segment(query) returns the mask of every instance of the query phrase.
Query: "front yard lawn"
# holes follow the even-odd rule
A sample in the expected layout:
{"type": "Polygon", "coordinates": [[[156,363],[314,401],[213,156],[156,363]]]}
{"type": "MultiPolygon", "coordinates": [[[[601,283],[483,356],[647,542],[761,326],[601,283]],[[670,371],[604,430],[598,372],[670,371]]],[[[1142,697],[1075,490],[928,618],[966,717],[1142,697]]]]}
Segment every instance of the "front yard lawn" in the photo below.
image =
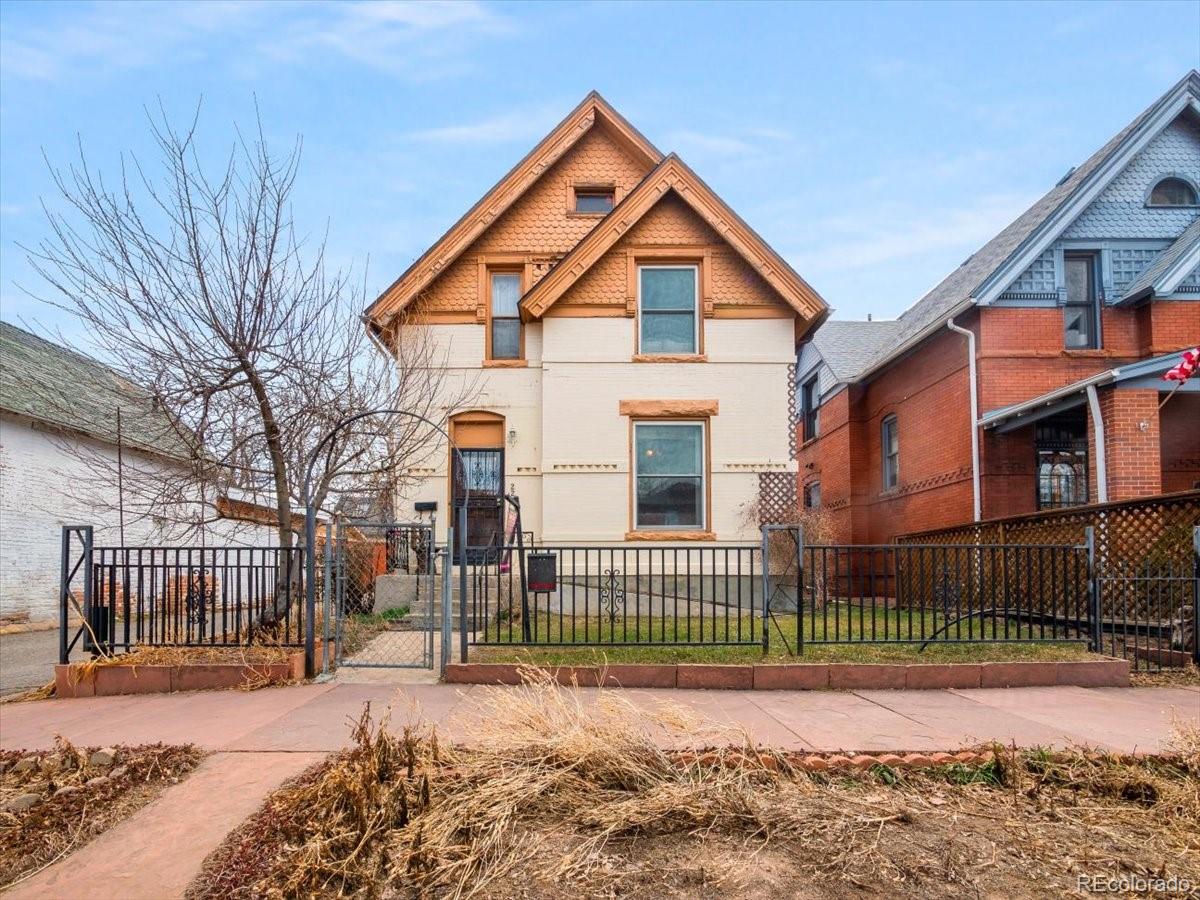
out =
{"type": "Polygon", "coordinates": [[[860,611],[844,608],[805,615],[799,622],[795,613],[777,615],[769,623],[769,652],[764,656],[761,649],[761,620],[748,617],[674,619],[648,618],[588,619],[540,615],[532,629],[534,646],[521,645],[521,623],[490,623],[486,633],[477,632],[477,640],[491,642],[471,648],[472,662],[526,662],[538,665],[578,665],[614,663],[958,662],[1085,659],[1091,657],[1084,642],[1050,641],[1051,627],[977,618],[954,625],[922,650],[919,641],[943,624],[942,616],[930,612],[897,610],[860,611]],[[802,654],[797,655],[797,630],[802,621],[805,641],[802,654]],[[849,643],[812,644],[813,637],[823,640],[841,640],[849,643]],[[963,641],[974,637],[973,643],[951,642],[946,637],[963,641]],[[716,641],[744,641],[736,646],[716,641]],[[574,646],[543,646],[551,642],[574,646]]]}

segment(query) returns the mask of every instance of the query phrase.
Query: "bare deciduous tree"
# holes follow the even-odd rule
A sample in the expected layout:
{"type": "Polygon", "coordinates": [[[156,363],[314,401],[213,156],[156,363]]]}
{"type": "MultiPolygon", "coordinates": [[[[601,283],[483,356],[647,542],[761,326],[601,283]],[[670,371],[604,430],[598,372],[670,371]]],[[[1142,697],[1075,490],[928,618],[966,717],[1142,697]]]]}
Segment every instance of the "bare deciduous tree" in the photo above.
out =
{"type": "MultiPolygon", "coordinates": [[[[444,356],[421,325],[401,319],[391,332],[391,352],[379,352],[359,318],[365,296],[346,273],[327,268],[324,239],[307,244],[292,221],[291,202],[300,160],[300,141],[279,157],[268,152],[260,124],[252,141],[240,136],[216,175],[207,173],[196,150],[196,119],[184,130],[175,130],[163,115],[150,121],[161,163],[153,172],[134,159],[122,162],[120,181],[111,186],[90,166],[81,146],[78,162],[66,171],[51,170],[66,211],[45,207],[53,235],[28,252],[31,262],[54,290],[46,300],[76,316],[105,361],[130,380],[148,388],[175,434],[161,439],[190,449],[177,469],[141,465],[123,473],[133,515],[170,516],[186,526],[203,526],[211,514],[213,498],[235,489],[272,507],[280,547],[295,547],[302,512],[302,476],[312,449],[339,418],[373,408],[400,408],[438,422],[467,402],[475,386],[449,377],[444,356]]],[[[313,491],[317,509],[328,509],[342,491],[373,489],[394,497],[401,471],[442,445],[427,426],[409,417],[379,416],[340,433],[317,461],[313,491]]],[[[105,456],[90,461],[96,479],[119,477],[105,456]]],[[[154,436],[140,434],[136,443],[155,444],[154,436]]]]}

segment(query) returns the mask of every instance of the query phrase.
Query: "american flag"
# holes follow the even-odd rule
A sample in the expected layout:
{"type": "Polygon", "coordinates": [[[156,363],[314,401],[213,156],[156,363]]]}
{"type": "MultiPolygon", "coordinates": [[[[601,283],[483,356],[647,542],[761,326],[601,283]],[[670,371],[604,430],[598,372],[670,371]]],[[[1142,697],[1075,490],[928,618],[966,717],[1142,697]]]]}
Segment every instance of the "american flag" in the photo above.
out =
{"type": "Polygon", "coordinates": [[[1180,362],[1162,375],[1163,380],[1185,382],[1195,373],[1200,364],[1200,347],[1184,350],[1180,362]]]}

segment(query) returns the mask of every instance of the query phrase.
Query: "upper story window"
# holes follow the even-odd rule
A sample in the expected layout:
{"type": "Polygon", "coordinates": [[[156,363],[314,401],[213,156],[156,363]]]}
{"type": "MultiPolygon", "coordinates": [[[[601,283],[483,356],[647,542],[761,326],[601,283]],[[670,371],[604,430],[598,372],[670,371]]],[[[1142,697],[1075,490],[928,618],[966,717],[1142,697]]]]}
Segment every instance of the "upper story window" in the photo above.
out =
{"type": "Polygon", "coordinates": [[[640,266],[638,270],[639,324],[638,352],[644,354],[695,354],[699,353],[698,316],[698,268],[694,265],[657,266],[640,266]]]}
{"type": "Polygon", "coordinates": [[[1092,253],[1067,253],[1064,258],[1066,294],[1064,310],[1064,345],[1066,349],[1095,349],[1100,347],[1098,294],[1096,288],[1096,256],[1092,253]]]}
{"type": "Polygon", "coordinates": [[[704,424],[700,422],[674,422],[635,422],[634,427],[634,458],[635,474],[634,521],[636,529],[703,529],[705,524],[705,449],[704,424]]]}
{"type": "Polygon", "coordinates": [[[521,274],[517,272],[491,272],[489,280],[490,289],[489,358],[499,360],[516,360],[522,358],[522,331],[518,305],[521,295],[521,274]]]}
{"type": "Polygon", "coordinates": [[[1185,179],[1173,176],[1164,178],[1157,182],[1151,190],[1146,205],[1166,207],[1193,206],[1199,205],[1196,188],[1185,179]]]}
{"type": "Polygon", "coordinates": [[[895,415],[889,415],[882,420],[881,431],[882,479],[884,491],[898,487],[899,479],[899,457],[898,422],[895,415]]]}
{"type": "Polygon", "coordinates": [[[575,213],[598,214],[605,214],[612,210],[615,204],[615,189],[608,187],[576,187],[574,194],[574,209],[575,213]]]}
{"type": "Polygon", "coordinates": [[[818,376],[814,375],[804,382],[801,388],[801,401],[803,420],[803,440],[807,441],[816,438],[819,432],[819,397],[818,376]]]}

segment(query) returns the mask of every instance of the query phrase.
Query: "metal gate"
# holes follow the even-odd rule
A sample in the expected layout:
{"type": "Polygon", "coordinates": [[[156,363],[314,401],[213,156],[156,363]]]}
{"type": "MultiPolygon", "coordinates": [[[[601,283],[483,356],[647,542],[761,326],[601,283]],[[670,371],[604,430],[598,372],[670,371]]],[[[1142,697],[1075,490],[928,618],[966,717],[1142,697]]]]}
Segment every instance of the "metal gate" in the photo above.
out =
{"type": "Polygon", "coordinates": [[[324,582],[329,588],[324,593],[334,627],[326,639],[333,641],[337,667],[400,668],[432,668],[435,664],[435,634],[443,616],[443,586],[436,573],[445,551],[436,548],[432,523],[380,523],[344,520],[326,531],[326,543],[332,543],[331,552],[325,553],[324,582]]]}

